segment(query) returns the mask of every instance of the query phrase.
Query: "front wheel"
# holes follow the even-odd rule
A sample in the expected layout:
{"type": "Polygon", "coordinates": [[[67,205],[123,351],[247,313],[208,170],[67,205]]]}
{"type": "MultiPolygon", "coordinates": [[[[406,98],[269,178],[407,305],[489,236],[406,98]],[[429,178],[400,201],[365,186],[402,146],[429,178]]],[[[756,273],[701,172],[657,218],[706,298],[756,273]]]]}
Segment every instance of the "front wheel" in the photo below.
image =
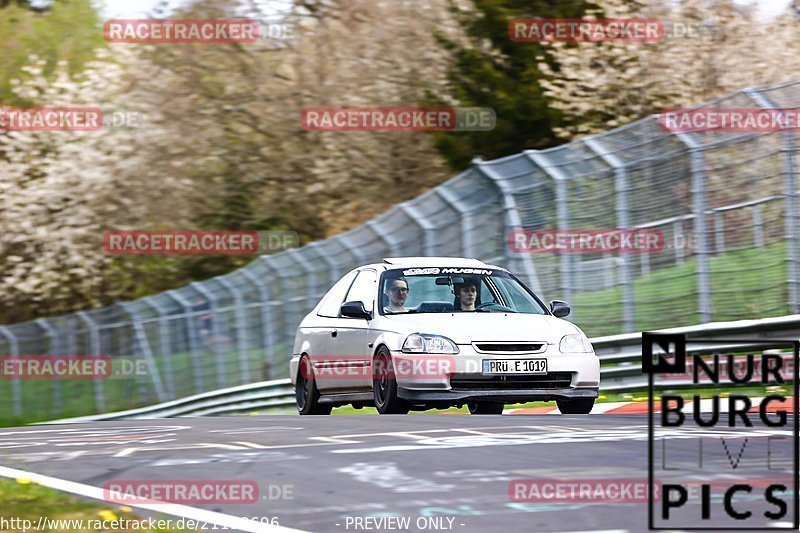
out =
{"type": "Polygon", "coordinates": [[[502,414],[504,407],[504,403],[490,402],[471,402],[467,404],[470,414],[475,415],[497,415],[502,414]]]}
{"type": "Polygon", "coordinates": [[[381,347],[373,360],[373,394],[375,406],[377,410],[380,414],[407,414],[409,410],[409,404],[397,396],[397,390],[398,386],[394,374],[393,366],[390,354],[385,347],[381,347]]]}
{"type": "Polygon", "coordinates": [[[329,415],[332,409],[332,405],[319,404],[320,393],[316,386],[313,371],[313,366],[308,357],[303,357],[300,361],[296,383],[295,391],[297,408],[300,415],[329,415]]]}
{"type": "Polygon", "coordinates": [[[594,398],[580,398],[582,399],[562,400],[557,400],[557,404],[559,409],[562,414],[589,414],[594,406],[595,400],[594,398]]]}

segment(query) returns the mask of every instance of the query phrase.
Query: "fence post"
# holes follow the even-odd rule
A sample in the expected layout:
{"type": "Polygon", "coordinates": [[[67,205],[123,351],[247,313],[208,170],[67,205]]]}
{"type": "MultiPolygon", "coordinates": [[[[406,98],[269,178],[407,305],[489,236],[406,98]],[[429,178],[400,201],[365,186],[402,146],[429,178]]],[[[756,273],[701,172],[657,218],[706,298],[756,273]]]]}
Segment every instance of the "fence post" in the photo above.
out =
{"type": "MultiPolygon", "coordinates": [[[[12,390],[12,404],[13,414],[18,417],[24,416],[22,410],[23,406],[22,399],[21,382],[18,376],[16,376],[11,380],[12,390]]],[[[9,356],[19,356],[19,345],[17,337],[13,334],[9,328],[5,326],[0,326],[0,334],[2,335],[7,339],[10,351],[9,356]]]]}
{"type": "Polygon", "coordinates": [[[197,331],[191,304],[184,297],[174,290],[167,290],[166,294],[176,301],[184,310],[184,319],[186,325],[194,380],[195,382],[195,391],[199,393],[205,391],[202,374],[199,364],[199,356],[196,344],[197,331]]]}
{"type": "Polygon", "coordinates": [[[347,232],[336,237],[339,241],[357,261],[359,266],[370,262],[370,258],[362,253],[360,247],[354,244],[350,239],[347,232]]]}
{"type": "Polygon", "coordinates": [[[391,256],[397,256],[402,254],[399,242],[396,238],[390,236],[387,232],[383,231],[379,224],[373,220],[366,222],[366,224],[372,230],[387,244],[388,251],[391,256]]]}
{"type": "MultiPolygon", "coordinates": [[[[58,355],[60,348],[55,328],[44,319],[37,319],[35,322],[39,327],[45,331],[49,339],[48,346],[48,355],[58,355]]],[[[54,412],[60,415],[63,409],[61,384],[58,378],[54,376],[52,381],[53,393],[53,404],[54,412]]]]}
{"type": "Polygon", "coordinates": [[[78,329],[71,325],[75,321],[70,319],[71,317],[66,320],[66,324],[63,327],[64,331],[61,337],[62,341],[61,340],[62,355],[66,355],[70,356],[77,355],[82,355],[77,353],[76,340],[76,330],[78,329]]]}
{"type": "Polygon", "coordinates": [[[142,325],[142,321],[140,315],[129,302],[120,302],[119,304],[130,317],[134,336],[134,342],[139,345],[146,362],[150,370],[151,378],[159,403],[167,400],[161,379],[159,370],[154,359],[146,334],[142,325]]]}
{"type": "Polygon", "coordinates": [[[291,304],[297,300],[287,280],[287,269],[273,264],[271,258],[273,256],[261,255],[258,260],[266,264],[268,269],[276,273],[282,288],[283,299],[277,312],[282,314],[283,331],[280,332],[277,342],[286,345],[292,346],[295,331],[293,330],[289,320],[290,316],[289,312],[292,310],[291,304]]]}
{"type": "MultiPolygon", "coordinates": [[[[522,229],[523,226],[520,214],[514,196],[505,179],[481,159],[476,157],[472,162],[475,167],[492,181],[499,190],[503,199],[505,215],[504,226],[504,231],[501,237],[504,242],[503,247],[505,260],[510,263],[512,259],[512,252],[510,243],[508,241],[509,236],[512,229],[522,229]]],[[[521,263],[531,289],[537,294],[541,294],[541,287],[531,255],[523,253],[521,257],[521,263]]]]}
{"type": "Polygon", "coordinates": [[[164,363],[166,375],[166,389],[169,399],[175,399],[176,395],[174,384],[174,374],[172,361],[173,351],[172,353],[171,343],[168,331],[168,323],[167,314],[164,308],[152,297],[146,297],[141,300],[154,309],[159,314],[159,343],[161,356],[164,357],[164,363]]]}
{"type": "Polygon", "coordinates": [[[219,318],[219,306],[216,296],[203,285],[197,282],[193,282],[189,285],[194,288],[208,301],[211,314],[211,336],[210,349],[215,359],[215,363],[217,372],[217,383],[220,388],[226,387],[226,367],[223,355],[220,350],[218,345],[220,337],[218,324],[219,318]]]}
{"type": "Polygon", "coordinates": [[[795,157],[796,135],[795,131],[786,131],[782,133],[784,157],[784,189],[786,214],[784,226],[787,243],[787,261],[789,304],[791,313],[800,313],[800,279],[798,279],[798,255],[800,251],[798,220],[796,172],[794,159],[795,157]]]}
{"type": "Polygon", "coordinates": [[[694,232],[697,238],[697,249],[695,253],[697,262],[697,283],[699,318],[701,323],[711,322],[713,315],[711,301],[708,237],[706,223],[705,169],[705,159],[702,145],[697,142],[690,133],[675,133],[675,136],[685,144],[689,150],[691,165],[691,174],[694,228],[694,232]]]}
{"type": "MultiPolygon", "coordinates": [[[[270,304],[266,287],[261,279],[256,276],[246,267],[239,271],[250,281],[255,285],[259,293],[259,299],[261,311],[262,339],[263,338],[264,355],[268,361],[270,372],[274,363],[274,354],[272,350],[273,346],[274,338],[272,331],[272,324],[270,318],[270,313],[268,307],[270,304]]],[[[272,376],[264,376],[266,380],[272,376]]]]}
{"type": "MultiPolygon", "coordinates": [[[[570,225],[569,218],[567,181],[569,177],[559,168],[552,165],[544,154],[538,151],[528,150],[525,154],[546,173],[555,182],[556,202],[556,216],[559,230],[564,231],[569,229],[570,225]]],[[[561,253],[560,257],[562,290],[565,298],[570,302],[573,298],[575,283],[572,256],[568,253],[561,253]]]]}
{"type": "MultiPolygon", "coordinates": [[[[783,180],[783,193],[785,200],[784,234],[787,245],[786,257],[787,261],[788,291],[789,309],[792,314],[800,313],[800,279],[798,279],[798,255],[800,251],[800,238],[797,221],[798,217],[797,194],[795,155],[796,151],[796,133],[791,127],[781,131],[781,139],[784,165],[783,180]]],[[[782,108],[769,95],[754,89],[745,89],[741,91],[762,108],[771,109],[782,108]]]]}
{"type": "Polygon", "coordinates": [[[785,199],[785,220],[784,224],[787,243],[787,263],[789,304],[791,313],[800,313],[800,279],[798,279],[798,255],[800,251],[800,236],[797,222],[798,216],[796,174],[795,160],[796,132],[789,130],[782,133],[783,150],[785,154],[784,161],[784,182],[783,186],[785,199]]]}
{"type": "Polygon", "coordinates": [[[419,212],[417,208],[408,202],[403,202],[399,207],[413,220],[422,227],[424,234],[424,239],[423,248],[425,256],[437,256],[436,252],[434,249],[434,236],[435,228],[433,224],[429,222],[423,214],[419,212]]]}
{"type": "MultiPolygon", "coordinates": [[[[631,229],[630,212],[628,198],[629,187],[628,182],[627,167],[621,159],[611,152],[597,138],[586,138],[583,143],[600,157],[603,161],[614,170],[614,186],[616,198],[616,222],[618,229],[627,230],[631,229]]],[[[636,331],[635,320],[635,296],[630,261],[621,257],[622,261],[621,275],[623,314],[623,325],[625,333],[636,331]]]]}
{"type": "Polygon", "coordinates": [[[310,262],[305,258],[304,254],[297,249],[290,249],[285,252],[298,263],[301,265],[307,276],[307,280],[306,285],[307,289],[304,298],[306,301],[310,300],[311,296],[317,294],[318,286],[316,278],[316,272],[310,262]]]}
{"type": "Polygon", "coordinates": [[[247,348],[249,344],[245,317],[243,313],[244,309],[243,299],[238,287],[224,276],[216,278],[233,296],[234,300],[234,310],[236,325],[236,333],[240,364],[240,369],[242,384],[247,384],[250,380],[250,372],[247,348]]]}
{"type": "MultiPolygon", "coordinates": [[[[334,283],[341,277],[341,271],[338,264],[323,250],[316,250],[321,246],[319,242],[313,242],[305,246],[318,252],[317,255],[321,257],[328,267],[327,272],[328,273],[327,278],[330,283],[326,283],[315,296],[321,297],[329,288],[334,283]]],[[[319,284],[316,289],[320,289],[319,284]]]]}
{"type": "MultiPolygon", "coordinates": [[[[101,356],[100,349],[100,339],[98,325],[90,315],[83,311],[75,313],[85,323],[89,330],[90,338],[90,348],[92,356],[97,357],[101,356]]],[[[93,380],[95,403],[98,412],[105,412],[104,384],[102,378],[95,376],[93,380]]]]}
{"type": "Polygon", "coordinates": [[[677,220],[672,223],[673,229],[673,242],[676,266],[682,264],[684,255],[683,246],[685,246],[688,240],[684,237],[683,224],[682,220],[677,220]]]}
{"type": "Polygon", "coordinates": [[[475,258],[474,234],[474,230],[471,223],[471,212],[451,190],[447,189],[445,184],[435,188],[434,191],[439,197],[454,208],[459,214],[462,238],[462,251],[463,257],[471,258],[475,258]]]}

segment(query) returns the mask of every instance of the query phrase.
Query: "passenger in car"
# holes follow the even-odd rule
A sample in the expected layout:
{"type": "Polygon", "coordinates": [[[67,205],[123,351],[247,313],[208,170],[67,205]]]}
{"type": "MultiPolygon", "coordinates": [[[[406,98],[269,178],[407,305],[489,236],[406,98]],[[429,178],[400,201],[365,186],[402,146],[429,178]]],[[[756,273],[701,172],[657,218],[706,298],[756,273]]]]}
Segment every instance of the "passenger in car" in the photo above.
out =
{"type": "Polygon", "coordinates": [[[405,278],[400,277],[386,282],[386,288],[384,293],[388,299],[389,305],[384,307],[384,313],[394,313],[407,312],[408,310],[404,305],[408,295],[408,284],[405,278]]]}
{"type": "Polygon", "coordinates": [[[456,294],[455,311],[476,311],[475,307],[478,300],[478,281],[473,277],[466,276],[463,283],[454,285],[454,289],[456,294]]]}

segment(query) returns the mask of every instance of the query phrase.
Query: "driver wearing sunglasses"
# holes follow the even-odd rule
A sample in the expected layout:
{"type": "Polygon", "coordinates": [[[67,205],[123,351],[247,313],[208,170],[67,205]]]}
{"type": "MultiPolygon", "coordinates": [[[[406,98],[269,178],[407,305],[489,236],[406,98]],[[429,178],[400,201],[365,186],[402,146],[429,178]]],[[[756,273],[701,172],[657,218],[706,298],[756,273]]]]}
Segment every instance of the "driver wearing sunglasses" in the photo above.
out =
{"type": "Polygon", "coordinates": [[[405,304],[408,294],[408,283],[403,277],[388,281],[387,283],[385,293],[390,304],[384,308],[384,313],[398,313],[407,311],[405,304]]]}

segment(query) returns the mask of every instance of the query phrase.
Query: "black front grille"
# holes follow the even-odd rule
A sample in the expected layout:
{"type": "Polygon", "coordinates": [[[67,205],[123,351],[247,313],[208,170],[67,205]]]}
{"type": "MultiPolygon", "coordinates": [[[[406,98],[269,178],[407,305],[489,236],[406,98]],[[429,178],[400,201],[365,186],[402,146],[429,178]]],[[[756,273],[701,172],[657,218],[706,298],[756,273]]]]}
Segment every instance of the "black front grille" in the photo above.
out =
{"type": "Polygon", "coordinates": [[[546,374],[536,375],[519,375],[491,376],[473,375],[453,376],[450,381],[452,390],[501,390],[508,389],[512,390],[533,389],[551,389],[566,388],[571,385],[572,372],[551,372],[546,374]]]}
{"type": "Polygon", "coordinates": [[[487,352],[537,352],[541,350],[545,343],[513,343],[509,344],[503,343],[475,343],[476,348],[480,351],[487,352]]]}

